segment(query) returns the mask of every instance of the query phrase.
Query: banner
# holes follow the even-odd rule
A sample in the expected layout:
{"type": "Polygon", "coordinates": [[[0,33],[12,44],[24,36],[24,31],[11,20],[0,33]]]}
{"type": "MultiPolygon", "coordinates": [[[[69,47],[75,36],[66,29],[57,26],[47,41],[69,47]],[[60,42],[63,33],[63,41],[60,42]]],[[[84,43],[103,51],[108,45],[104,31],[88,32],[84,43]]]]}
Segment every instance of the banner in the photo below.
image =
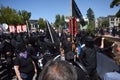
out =
{"type": "Polygon", "coordinates": [[[17,34],[18,33],[22,32],[22,28],[21,25],[17,25],[19,26],[16,26],[17,30],[17,34]]]}
{"type": "Polygon", "coordinates": [[[15,27],[13,25],[9,25],[8,29],[9,27],[9,32],[15,33],[15,27]]]}
{"type": "Polygon", "coordinates": [[[22,32],[27,32],[27,26],[25,25],[20,26],[22,27],[22,32]]]}

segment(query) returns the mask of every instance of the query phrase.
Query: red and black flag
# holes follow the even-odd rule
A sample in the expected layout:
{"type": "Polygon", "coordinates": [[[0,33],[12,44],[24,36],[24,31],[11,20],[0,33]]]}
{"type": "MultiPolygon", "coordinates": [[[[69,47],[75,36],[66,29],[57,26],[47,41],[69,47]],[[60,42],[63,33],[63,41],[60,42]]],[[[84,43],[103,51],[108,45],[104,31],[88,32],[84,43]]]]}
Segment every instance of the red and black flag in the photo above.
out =
{"type": "Polygon", "coordinates": [[[78,18],[82,26],[85,26],[85,22],[81,13],[78,7],[77,6],[76,2],[73,0],[72,1],[72,17],[74,17],[78,18]]]}

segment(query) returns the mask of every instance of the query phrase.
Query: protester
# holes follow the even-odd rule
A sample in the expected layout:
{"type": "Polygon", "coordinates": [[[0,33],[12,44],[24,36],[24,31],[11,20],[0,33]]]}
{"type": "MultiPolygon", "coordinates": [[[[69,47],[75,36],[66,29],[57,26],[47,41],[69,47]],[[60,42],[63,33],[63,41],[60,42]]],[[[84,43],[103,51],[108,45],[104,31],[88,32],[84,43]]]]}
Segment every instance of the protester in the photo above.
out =
{"type": "Polygon", "coordinates": [[[34,73],[36,73],[37,72],[35,64],[31,57],[26,50],[26,48],[24,44],[21,44],[19,47],[19,52],[17,56],[14,61],[14,67],[16,75],[18,79],[19,80],[32,80],[32,79],[34,75],[34,73]]]}
{"type": "Polygon", "coordinates": [[[39,80],[77,80],[77,73],[74,67],[72,67],[74,66],[65,61],[61,60],[54,60],[56,61],[52,60],[54,61],[49,61],[45,66],[42,72],[41,72],[39,80]]]}
{"type": "Polygon", "coordinates": [[[81,49],[80,60],[81,62],[85,67],[86,68],[91,79],[92,80],[98,80],[97,69],[96,71],[97,66],[97,62],[96,51],[94,47],[94,39],[90,36],[89,35],[86,39],[86,43],[84,47],[81,49]]]}

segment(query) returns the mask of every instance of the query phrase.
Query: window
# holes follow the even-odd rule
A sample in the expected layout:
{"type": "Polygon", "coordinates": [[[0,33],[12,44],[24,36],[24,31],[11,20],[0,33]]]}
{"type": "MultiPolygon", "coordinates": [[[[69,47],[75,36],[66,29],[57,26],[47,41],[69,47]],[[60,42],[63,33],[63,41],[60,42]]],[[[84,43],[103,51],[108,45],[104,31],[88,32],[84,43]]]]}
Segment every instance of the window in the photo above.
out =
{"type": "Polygon", "coordinates": [[[114,21],[114,18],[111,18],[111,21],[114,21]]]}

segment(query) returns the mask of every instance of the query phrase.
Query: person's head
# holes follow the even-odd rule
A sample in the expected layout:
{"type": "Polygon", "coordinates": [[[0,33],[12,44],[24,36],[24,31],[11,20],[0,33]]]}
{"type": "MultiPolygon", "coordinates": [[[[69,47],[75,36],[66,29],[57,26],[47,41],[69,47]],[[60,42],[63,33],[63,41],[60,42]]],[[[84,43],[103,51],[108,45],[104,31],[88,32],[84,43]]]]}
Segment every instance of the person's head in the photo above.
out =
{"type": "Polygon", "coordinates": [[[18,52],[25,52],[26,50],[26,45],[22,43],[18,45],[18,52]]]}
{"type": "Polygon", "coordinates": [[[71,41],[70,36],[69,38],[68,36],[67,41],[71,41]]]}
{"type": "Polygon", "coordinates": [[[69,63],[74,63],[74,59],[75,55],[74,52],[70,51],[66,53],[65,57],[66,61],[71,62],[69,63]]]}
{"type": "Polygon", "coordinates": [[[64,55],[64,50],[61,46],[60,48],[60,51],[61,55],[64,55]]]}
{"type": "Polygon", "coordinates": [[[74,67],[72,67],[74,66],[70,64],[66,61],[57,60],[53,61],[49,61],[45,66],[40,75],[39,80],[77,80],[77,73],[74,67]]]}
{"type": "Polygon", "coordinates": [[[92,36],[88,36],[86,39],[86,44],[84,44],[88,47],[91,47],[91,49],[94,45],[94,38],[92,36]]]}

